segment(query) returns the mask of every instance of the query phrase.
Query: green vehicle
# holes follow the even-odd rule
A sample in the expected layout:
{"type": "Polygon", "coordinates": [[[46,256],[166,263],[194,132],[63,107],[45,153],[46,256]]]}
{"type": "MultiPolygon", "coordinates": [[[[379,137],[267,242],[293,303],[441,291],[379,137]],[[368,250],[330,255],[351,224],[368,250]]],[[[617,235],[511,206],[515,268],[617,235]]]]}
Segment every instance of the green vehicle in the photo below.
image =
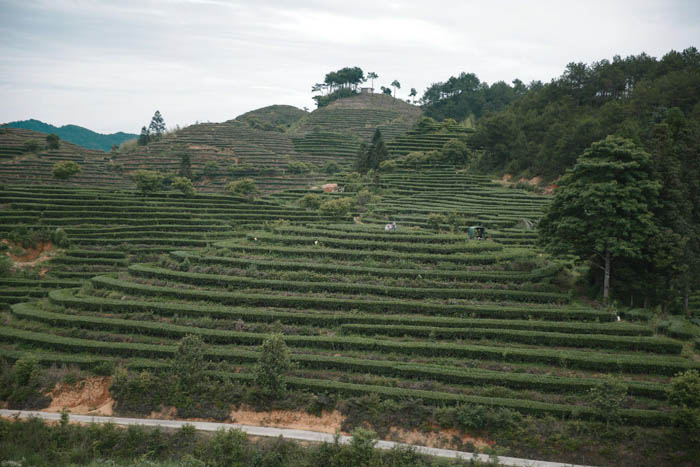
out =
{"type": "Polygon", "coordinates": [[[482,240],[486,238],[486,232],[485,227],[481,226],[470,226],[468,230],[468,234],[470,239],[473,239],[482,240]]]}

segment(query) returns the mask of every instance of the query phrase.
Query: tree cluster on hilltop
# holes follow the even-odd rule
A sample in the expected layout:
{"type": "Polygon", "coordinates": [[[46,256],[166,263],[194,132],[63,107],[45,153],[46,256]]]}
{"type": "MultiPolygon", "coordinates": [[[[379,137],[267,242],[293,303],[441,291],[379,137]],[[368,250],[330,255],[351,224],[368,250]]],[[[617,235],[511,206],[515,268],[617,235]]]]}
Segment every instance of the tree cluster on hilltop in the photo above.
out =
{"type": "Polygon", "coordinates": [[[425,115],[440,120],[450,118],[460,121],[473,117],[477,119],[490,112],[499,111],[529,91],[543,86],[538,80],[527,86],[517,79],[513,81],[513,87],[502,81],[496,82],[489,86],[486,82],[481,82],[475,74],[463,72],[456,77],[452,76],[447,81],[434,83],[426,89],[421,99],[425,115]]]}
{"type": "MultiPolygon", "coordinates": [[[[331,102],[338,99],[352,96],[358,93],[357,89],[358,85],[366,81],[363,70],[357,66],[353,67],[345,67],[338,70],[327,73],[323,82],[312,85],[312,92],[326,92],[313,98],[319,108],[327,105],[331,102]]],[[[377,76],[373,72],[372,76],[377,76]]]]}
{"type": "MultiPolygon", "coordinates": [[[[312,97],[319,108],[326,106],[332,102],[339,99],[353,96],[358,94],[358,86],[370,79],[373,90],[375,79],[379,78],[378,74],[374,72],[370,72],[365,76],[363,70],[356,66],[354,67],[345,67],[338,70],[327,73],[323,82],[312,85],[312,92],[322,94],[312,97]]],[[[396,89],[400,89],[401,86],[398,80],[394,80],[390,85],[396,89]]],[[[381,86],[382,93],[392,95],[391,89],[381,86]]],[[[412,89],[411,97],[415,97],[416,91],[412,89]]]]}

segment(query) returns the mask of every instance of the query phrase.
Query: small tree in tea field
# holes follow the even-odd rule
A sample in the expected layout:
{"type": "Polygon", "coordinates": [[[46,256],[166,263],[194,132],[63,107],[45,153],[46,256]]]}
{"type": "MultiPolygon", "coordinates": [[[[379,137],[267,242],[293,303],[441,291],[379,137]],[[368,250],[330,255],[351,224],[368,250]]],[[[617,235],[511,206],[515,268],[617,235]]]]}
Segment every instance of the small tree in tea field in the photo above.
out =
{"type": "Polygon", "coordinates": [[[207,363],[205,360],[205,345],[200,336],[194,335],[186,335],[178,344],[173,363],[173,371],[177,378],[180,389],[186,392],[196,387],[205,380],[205,371],[207,367],[207,363]]]}
{"type": "Polygon", "coordinates": [[[255,368],[255,381],[266,394],[266,395],[279,398],[284,395],[286,388],[283,377],[292,367],[291,357],[282,334],[273,334],[264,341],[260,349],[260,355],[255,368]]]}
{"type": "Polygon", "coordinates": [[[628,387],[623,383],[611,376],[607,376],[601,380],[600,383],[589,390],[588,397],[593,407],[601,418],[608,424],[612,423],[616,424],[622,422],[621,412],[622,406],[627,396],[628,387]]]}

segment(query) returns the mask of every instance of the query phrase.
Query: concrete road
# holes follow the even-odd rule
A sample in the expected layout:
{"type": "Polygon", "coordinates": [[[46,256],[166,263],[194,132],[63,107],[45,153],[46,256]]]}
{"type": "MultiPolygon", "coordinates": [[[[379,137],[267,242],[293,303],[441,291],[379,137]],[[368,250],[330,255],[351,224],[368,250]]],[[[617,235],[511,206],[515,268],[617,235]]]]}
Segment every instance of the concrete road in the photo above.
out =
{"type": "MultiPolygon", "coordinates": [[[[221,429],[238,429],[252,436],[267,437],[281,437],[293,440],[333,443],[336,436],[327,433],[281,428],[253,426],[228,423],[132,418],[101,416],[79,415],[70,414],[69,419],[74,422],[89,423],[111,423],[117,425],[137,425],[177,429],[185,425],[190,425],[201,431],[215,431],[221,429]]],[[[432,456],[457,459],[475,459],[485,463],[494,460],[487,455],[451,450],[411,445],[389,441],[378,440],[376,447],[382,449],[391,449],[398,446],[411,448],[420,453],[432,456]]],[[[522,467],[588,467],[579,465],[498,456],[498,465],[522,467]]],[[[7,418],[15,417],[24,418],[35,417],[56,421],[60,420],[62,414],[36,411],[24,411],[0,409],[0,416],[7,418]]],[[[351,436],[338,436],[339,442],[344,445],[350,442],[351,436]]]]}

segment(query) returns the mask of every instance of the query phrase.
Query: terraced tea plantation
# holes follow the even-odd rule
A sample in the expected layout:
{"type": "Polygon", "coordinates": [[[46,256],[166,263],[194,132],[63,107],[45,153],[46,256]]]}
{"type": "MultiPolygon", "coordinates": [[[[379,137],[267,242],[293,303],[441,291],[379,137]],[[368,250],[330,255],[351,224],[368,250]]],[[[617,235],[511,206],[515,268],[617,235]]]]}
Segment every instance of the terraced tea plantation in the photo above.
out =
{"type": "MultiPolygon", "coordinates": [[[[404,167],[375,181],[358,181],[355,188],[379,186],[381,197],[354,214],[357,219],[322,219],[314,212],[292,207],[292,196],[274,196],[254,203],[222,196],[200,195],[190,199],[162,195],[144,200],[125,192],[8,187],[2,194],[3,230],[20,223],[64,228],[77,244],[61,261],[85,266],[55,272],[70,281],[87,279],[82,285],[51,290],[45,300],[12,305],[0,330],[2,354],[11,359],[32,348],[44,363],[61,362],[90,367],[106,360],[154,370],[167,366],[181,337],[195,333],[208,343],[207,358],[221,363],[217,376],[249,383],[262,341],[272,332],[282,331],[297,366],[286,379],[289,387],[322,395],[376,395],[385,399],[414,399],[428,405],[476,404],[510,408],[529,415],[592,419],[600,415],[588,405],[587,393],[606,374],[616,374],[629,388],[622,416],[626,424],[652,426],[670,424],[664,390],[669,378],[677,372],[700,366],[683,341],[657,336],[648,324],[621,320],[613,313],[576,303],[556,285],[561,266],[540,256],[532,246],[534,234],[522,226],[539,216],[547,198],[505,188],[453,167],[443,166],[419,171],[404,167]],[[464,229],[475,222],[486,226],[490,240],[469,240],[464,229]],[[433,213],[445,213],[446,223],[430,221],[433,213]],[[395,219],[398,231],[384,231],[384,225],[395,219]]],[[[349,192],[326,197],[353,197],[349,192]]]]}
{"type": "Polygon", "coordinates": [[[55,162],[72,161],[78,163],[81,167],[81,172],[68,181],[62,182],[62,186],[130,186],[131,182],[123,178],[121,174],[113,170],[113,165],[108,163],[110,156],[102,151],[86,149],[71,143],[61,141],[58,149],[45,149],[46,134],[23,129],[9,128],[0,128],[0,182],[6,184],[30,183],[35,184],[47,184],[56,183],[52,175],[52,169],[55,162]]]}
{"type": "Polygon", "coordinates": [[[361,142],[370,140],[375,129],[379,127],[387,141],[406,134],[413,127],[421,113],[419,108],[387,96],[367,96],[363,95],[337,101],[328,106],[310,113],[288,106],[270,106],[244,114],[233,120],[221,123],[204,123],[193,125],[165,136],[162,140],[123,151],[115,157],[115,163],[126,173],[145,168],[173,173],[179,169],[181,155],[189,155],[193,173],[198,175],[197,188],[204,191],[220,191],[231,178],[252,177],[261,189],[267,192],[289,189],[305,189],[323,182],[326,175],[320,170],[324,165],[331,162],[341,167],[351,167],[361,142]],[[313,171],[297,174],[291,167],[295,163],[311,164],[313,171]]]}
{"type": "MultiPolygon", "coordinates": [[[[9,128],[0,129],[0,182],[10,184],[53,184],[52,167],[57,162],[71,160],[81,165],[82,172],[62,184],[62,186],[135,188],[131,175],[136,170],[156,170],[166,174],[175,174],[180,170],[183,156],[189,158],[191,173],[198,191],[221,193],[228,182],[245,177],[253,178],[261,191],[270,192],[293,189],[305,190],[324,182],[327,175],[323,169],[329,162],[345,169],[351,166],[361,142],[370,140],[376,127],[382,130],[387,143],[396,137],[405,137],[411,143],[401,140],[393,150],[397,154],[409,146],[439,149],[446,134],[436,138],[410,135],[411,130],[421,114],[419,107],[382,95],[359,95],[337,101],[328,106],[309,113],[291,106],[274,105],[246,113],[232,120],[220,123],[198,123],[169,133],[145,146],[126,144],[118,151],[107,153],[85,149],[64,141],[58,150],[39,149],[28,152],[27,145],[37,143],[43,149],[46,135],[32,131],[9,128]],[[301,164],[306,168],[302,171],[294,169],[301,164]]],[[[458,135],[461,130],[457,129],[453,136],[458,135]]]]}
{"type": "Polygon", "coordinates": [[[49,261],[40,264],[46,269],[42,277],[22,279],[5,279],[0,282],[1,303],[5,305],[24,301],[32,297],[46,296],[51,287],[77,287],[82,279],[88,279],[97,274],[124,270],[130,261],[152,258],[176,248],[196,249],[208,246],[219,240],[242,235],[238,230],[246,226],[283,219],[296,222],[317,221],[321,218],[318,213],[264,201],[252,201],[241,197],[199,194],[192,199],[170,192],[144,197],[134,192],[99,189],[80,189],[50,186],[6,186],[0,193],[0,236],[5,238],[13,232],[22,232],[25,237],[35,234],[49,234],[59,228],[67,234],[71,246],[63,249],[49,261]]]}

